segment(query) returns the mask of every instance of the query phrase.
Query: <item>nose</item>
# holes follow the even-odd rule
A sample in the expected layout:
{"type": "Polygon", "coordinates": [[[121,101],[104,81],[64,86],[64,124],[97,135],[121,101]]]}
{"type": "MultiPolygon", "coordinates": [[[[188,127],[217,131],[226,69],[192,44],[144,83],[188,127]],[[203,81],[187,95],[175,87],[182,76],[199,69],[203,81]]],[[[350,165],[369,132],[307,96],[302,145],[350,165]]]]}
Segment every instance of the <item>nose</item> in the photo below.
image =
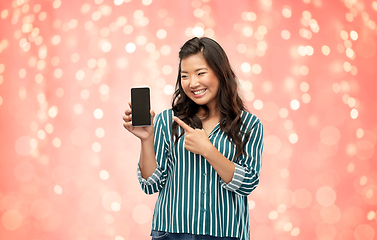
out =
{"type": "Polygon", "coordinates": [[[189,87],[191,88],[195,88],[199,86],[200,84],[199,85],[199,80],[197,76],[195,74],[194,76],[190,78],[189,87]]]}

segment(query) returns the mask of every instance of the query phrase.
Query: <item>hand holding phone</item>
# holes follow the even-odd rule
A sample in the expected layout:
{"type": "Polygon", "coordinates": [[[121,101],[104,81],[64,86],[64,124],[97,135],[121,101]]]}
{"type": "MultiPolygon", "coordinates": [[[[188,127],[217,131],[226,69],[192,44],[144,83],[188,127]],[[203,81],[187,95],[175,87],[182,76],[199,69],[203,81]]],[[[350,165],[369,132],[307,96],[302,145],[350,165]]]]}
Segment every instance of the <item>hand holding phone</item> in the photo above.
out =
{"type": "Polygon", "coordinates": [[[132,126],[136,127],[149,126],[151,125],[150,104],[150,88],[148,87],[134,87],[136,88],[131,88],[131,98],[132,120],[132,126]]]}

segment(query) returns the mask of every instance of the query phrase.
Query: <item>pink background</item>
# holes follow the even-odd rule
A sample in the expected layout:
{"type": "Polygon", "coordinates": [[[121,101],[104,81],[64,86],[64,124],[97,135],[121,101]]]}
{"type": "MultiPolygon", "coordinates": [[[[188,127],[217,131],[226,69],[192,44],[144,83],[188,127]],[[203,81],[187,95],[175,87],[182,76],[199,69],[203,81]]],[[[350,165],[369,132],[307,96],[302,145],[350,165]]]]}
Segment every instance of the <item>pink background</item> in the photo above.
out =
{"type": "Polygon", "coordinates": [[[257,115],[264,124],[265,149],[259,187],[249,196],[251,236],[254,240],[290,239],[377,239],[377,171],[376,152],[377,130],[377,1],[367,0],[257,0],[253,1],[199,0],[186,1],[148,0],[88,0],[84,1],[60,0],[2,0],[0,6],[0,239],[32,239],[103,240],[149,239],[152,213],[157,195],[148,196],[141,191],[136,175],[140,142],[122,127],[122,116],[130,97],[130,87],[149,84],[152,94],[152,106],[156,113],[170,107],[173,88],[176,80],[179,47],[192,36],[208,36],[217,40],[225,49],[240,82],[240,92],[249,111],[257,115]]]}

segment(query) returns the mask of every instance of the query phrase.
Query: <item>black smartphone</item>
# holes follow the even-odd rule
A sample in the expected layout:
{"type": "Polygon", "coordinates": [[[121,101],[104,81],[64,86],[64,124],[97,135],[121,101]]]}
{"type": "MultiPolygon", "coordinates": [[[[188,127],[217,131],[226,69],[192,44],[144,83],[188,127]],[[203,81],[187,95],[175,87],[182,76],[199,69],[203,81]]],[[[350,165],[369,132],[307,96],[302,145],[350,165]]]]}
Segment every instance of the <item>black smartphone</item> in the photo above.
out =
{"type": "Polygon", "coordinates": [[[133,87],[135,88],[131,88],[131,97],[132,119],[132,125],[135,126],[149,126],[151,125],[150,104],[150,88],[148,87],[133,87]]]}

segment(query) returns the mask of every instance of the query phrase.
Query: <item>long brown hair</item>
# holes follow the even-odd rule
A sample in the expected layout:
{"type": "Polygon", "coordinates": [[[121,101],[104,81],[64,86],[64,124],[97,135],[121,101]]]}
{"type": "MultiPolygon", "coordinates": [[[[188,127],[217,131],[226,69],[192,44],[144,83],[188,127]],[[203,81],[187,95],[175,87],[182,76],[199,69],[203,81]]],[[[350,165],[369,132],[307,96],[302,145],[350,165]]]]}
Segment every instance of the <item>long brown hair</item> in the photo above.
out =
{"type": "MultiPolygon", "coordinates": [[[[217,104],[220,111],[220,128],[227,134],[228,138],[236,147],[237,152],[236,157],[244,153],[244,144],[247,142],[242,143],[242,134],[245,134],[245,141],[249,136],[249,132],[240,132],[240,127],[242,123],[241,118],[241,111],[246,109],[238,93],[238,89],[236,76],[230,65],[227,55],[221,46],[215,41],[206,37],[199,38],[195,37],[186,42],[181,48],[179,55],[178,77],[176,82],[175,91],[173,95],[172,108],[174,115],[178,117],[192,128],[202,128],[202,122],[197,115],[200,108],[204,109],[208,118],[209,110],[206,105],[198,105],[189,98],[184,92],[181,83],[181,63],[183,59],[196,54],[202,53],[208,65],[215,73],[219,81],[219,87],[217,95],[217,104]]],[[[178,137],[178,124],[173,121],[172,128],[173,140],[175,136],[175,144],[178,140],[184,133],[183,131],[178,137]]]]}

